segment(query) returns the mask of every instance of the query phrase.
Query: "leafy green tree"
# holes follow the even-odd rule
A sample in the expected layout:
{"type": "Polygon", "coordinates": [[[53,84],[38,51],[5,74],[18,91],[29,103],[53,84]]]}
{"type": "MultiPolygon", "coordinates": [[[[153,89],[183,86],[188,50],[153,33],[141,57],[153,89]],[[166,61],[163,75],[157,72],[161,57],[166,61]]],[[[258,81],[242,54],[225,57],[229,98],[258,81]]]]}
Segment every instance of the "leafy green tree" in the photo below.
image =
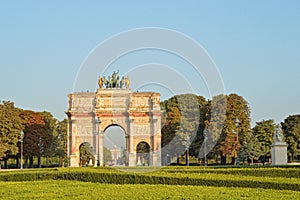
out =
{"type": "Polygon", "coordinates": [[[269,162],[269,160],[271,157],[271,146],[273,142],[274,129],[275,123],[274,125],[274,120],[264,120],[260,122],[256,122],[256,126],[252,129],[252,132],[255,138],[257,138],[258,141],[261,145],[262,152],[261,161],[264,162],[269,162]]]}
{"type": "Polygon", "coordinates": [[[65,164],[65,160],[67,157],[67,126],[68,122],[67,119],[65,119],[63,120],[58,122],[56,127],[57,131],[57,136],[55,137],[56,147],[56,157],[57,155],[60,159],[61,157],[62,168],[65,164]]]}
{"type": "Polygon", "coordinates": [[[190,146],[189,151],[190,155],[195,157],[199,157],[199,156],[204,158],[204,155],[201,154],[201,147],[204,141],[204,137],[203,132],[205,128],[208,128],[208,122],[210,115],[211,108],[210,101],[207,101],[204,97],[200,96],[198,96],[198,103],[200,114],[199,112],[199,117],[198,128],[197,133],[195,138],[192,142],[190,146]]]}
{"type": "Polygon", "coordinates": [[[21,117],[20,119],[19,114],[21,110],[15,107],[13,102],[5,101],[1,102],[0,103],[0,160],[4,160],[5,164],[5,169],[7,166],[7,160],[18,152],[18,144],[17,146],[20,136],[20,131],[23,129],[21,117]]]}
{"type": "Polygon", "coordinates": [[[285,142],[287,142],[288,146],[288,159],[289,161],[296,160],[300,160],[300,115],[290,115],[292,116],[288,116],[281,125],[282,125],[283,133],[285,138],[285,142]]]}
{"type": "Polygon", "coordinates": [[[252,165],[254,162],[254,160],[257,160],[261,157],[259,156],[263,156],[263,151],[261,143],[259,142],[257,137],[256,137],[252,134],[245,138],[245,139],[242,146],[241,147],[239,156],[243,161],[244,164],[246,160],[250,159],[252,165]]]}
{"type": "Polygon", "coordinates": [[[56,141],[55,143],[55,137],[56,139],[58,134],[57,131],[57,126],[58,120],[54,118],[52,114],[50,112],[44,111],[40,113],[45,123],[45,131],[47,135],[47,141],[44,142],[50,144],[45,149],[43,155],[48,157],[55,156],[57,145],[56,141]]]}
{"type": "Polygon", "coordinates": [[[176,152],[185,152],[186,156],[186,162],[188,165],[189,149],[192,142],[196,137],[199,126],[200,116],[199,99],[196,95],[190,94],[183,94],[181,95],[177,95],[164,102],[161,104],[166,113],[166,118],[163,125],[162,132],[162,144],[164,152],[163,153],[163,157],[167,157],[165,156],[168,155],[179,157],[181,155],[175,155],[176,152]]]}
{"type": "MultiPolygon", "coordinates": [[[[209,108],[207,114],[207,119],[209,119],[205,121],[206,126],[205,128],[209,131],[207,139],[208,146],[206,148],[210,150],[210,152],[207,156],[207,157],[212,158],[214,158],[216,163],[221,155],[221,159],[227,155],[223,154],[221,150],[221,142],[225,140],[226,136],[223,131],[225,121],[226,117],[226,104],[227,96],[225,95],[218,95],[213,97],[211,101],[208,101],[208,106],[209,108]]],[[[222,159],[221,162],[222,164],[222,159]]],[[[224,164],[226,163],[225,161],[224,164]]]]}
{"type": "Polygon", "coordinates": [[[41,167],[41,157],[54,157],[56,154],[57,144],[58,146],[56,139],[58,135],[57,134],[57,126],[56,128],[57,123],[57,119],[55,119],[51,113],[46,111],[44,111],[40,113],[45,123],[45,131],[44,136],[41,136],[41,143],[39,144],[40,148],[42,145],[43,150],[42,150],[40,155],[38,158],[38,166],[41,167]]]}

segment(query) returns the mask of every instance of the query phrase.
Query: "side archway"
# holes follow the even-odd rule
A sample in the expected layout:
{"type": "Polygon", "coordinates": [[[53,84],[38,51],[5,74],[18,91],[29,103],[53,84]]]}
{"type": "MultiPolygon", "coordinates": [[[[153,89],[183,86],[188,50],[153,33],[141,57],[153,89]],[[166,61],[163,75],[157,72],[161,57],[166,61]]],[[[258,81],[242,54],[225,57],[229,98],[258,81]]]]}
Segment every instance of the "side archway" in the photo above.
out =
{"type": "Polygon", "coordinates": [[[93,166],[95,162],[95,158],[93,154],[93,147],[87,142],[82,143],[79,147],[79,155],[80,153],[79,159],[80,157],[79,162],[79,166],[89,166],[89,165],[93,166]]]}
{"type": "Polygon", "coordinates": [[[150,164],[150,146],[147,142],[141,141],[143,142],[139,142],[136,147],[136,165],[139,166],[149,166],[150,164]]]}

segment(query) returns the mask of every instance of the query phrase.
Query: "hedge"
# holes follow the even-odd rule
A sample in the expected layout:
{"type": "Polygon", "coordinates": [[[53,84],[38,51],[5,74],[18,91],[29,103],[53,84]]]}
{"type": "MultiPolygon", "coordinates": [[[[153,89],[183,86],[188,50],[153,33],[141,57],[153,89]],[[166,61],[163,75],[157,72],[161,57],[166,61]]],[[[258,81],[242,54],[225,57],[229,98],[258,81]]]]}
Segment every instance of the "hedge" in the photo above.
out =
{"type": "Polygon", "coordinates": [[[257,178],[239,178],[239,175],[234,176],[234,178],[227,178],[226,175],[220,175],[218,180],[215,176],[210,178],[209,174],[206,176],[199,176],[195,175],[187,176],[183,174],[172,174],[161,172],[163,171],[147,174],[141,174],[127,173],[109,170],[84,170],[58,170],[48,171],[19,171],[7,173],[0,173],[0,181],[28,181],[51,180],[71,180],[89,182],[94,182],[112,184],[156,184],[179,185],[213,186],[224,187],[236,187],[257,188],[300,191],[300,181],[296,183],[295,182],[281,181],[276,182],[266,179],[260,180],[257,178]]]}

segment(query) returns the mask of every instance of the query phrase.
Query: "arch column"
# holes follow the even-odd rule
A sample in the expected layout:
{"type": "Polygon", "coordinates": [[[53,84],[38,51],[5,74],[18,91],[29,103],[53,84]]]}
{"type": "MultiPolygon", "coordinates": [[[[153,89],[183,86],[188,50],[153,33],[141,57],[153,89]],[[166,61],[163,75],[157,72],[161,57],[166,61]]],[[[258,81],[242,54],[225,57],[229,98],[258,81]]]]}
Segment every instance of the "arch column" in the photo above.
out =
{"type": "Polygon", "coordinates": [[[99,134],[96,132],[95,131],[94,138],[95,136],[94,141],[95,141],[94,144],[94,159],[95,157],[94,167],[97,167],[98,166],[98,162],[100,162],[99,155],[100,157],[99,152],[99,134]]]}
{"type": "Polygon", "coordinates": [[[100,166],[104,166],[104,133],[105,132],[101,131],[99,133],[99,146],[98,144],[99,152],[100,162],[100,166]]]}
{"type": "Polygon", "coordinates": [[[133,119],[130,119],[129,126],[129,130],[130,130],[128,134],[129,136],[129,149],[128,162],[128,166],[136,166],[136,154],[134,144],[134,130],[133,119]]]}

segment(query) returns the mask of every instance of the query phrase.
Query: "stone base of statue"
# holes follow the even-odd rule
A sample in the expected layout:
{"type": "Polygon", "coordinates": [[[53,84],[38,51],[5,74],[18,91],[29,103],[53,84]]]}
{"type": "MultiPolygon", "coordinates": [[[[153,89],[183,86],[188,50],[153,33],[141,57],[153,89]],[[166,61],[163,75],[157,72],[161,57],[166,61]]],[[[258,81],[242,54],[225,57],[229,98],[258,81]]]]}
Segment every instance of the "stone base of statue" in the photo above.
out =
{"type": "Polygon", "coordinates": [[[136,155],[133,153],[129,153],[128,162],[128,166],[136,166],[136,155]]]}
{"type": "Polygon", "coordinates": [[[141,157],[139,155],[138,157],[137,166],[142,166],[143,165],[141,161],[141,157]]]}
{"type": "Polygon", "coordinates": [[[153,156],[153,161],[152,166],[161,166],[161,162],[160,153],[158,152],[156,152],[152,154],[153,156]]]}
{"type": "Polygon", "coordinates": [[[271,145],[271,153],[272,165],[286,165],[287,163],[287,144],[284,142],[276,142],[271,145]]]}

